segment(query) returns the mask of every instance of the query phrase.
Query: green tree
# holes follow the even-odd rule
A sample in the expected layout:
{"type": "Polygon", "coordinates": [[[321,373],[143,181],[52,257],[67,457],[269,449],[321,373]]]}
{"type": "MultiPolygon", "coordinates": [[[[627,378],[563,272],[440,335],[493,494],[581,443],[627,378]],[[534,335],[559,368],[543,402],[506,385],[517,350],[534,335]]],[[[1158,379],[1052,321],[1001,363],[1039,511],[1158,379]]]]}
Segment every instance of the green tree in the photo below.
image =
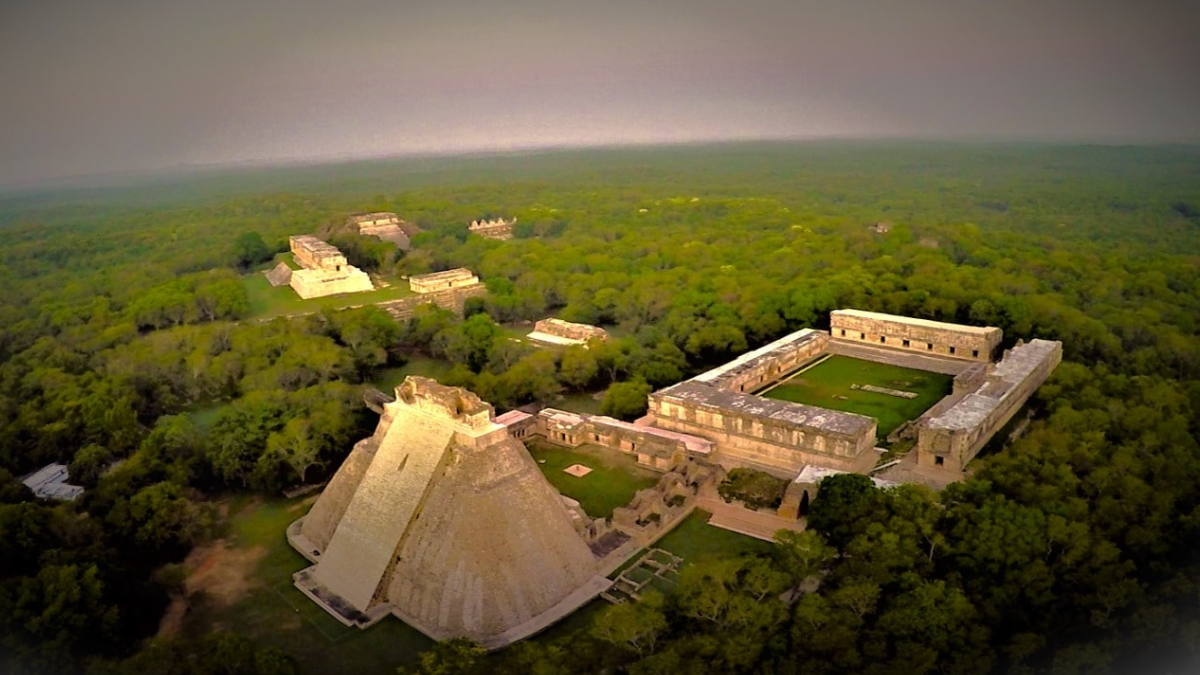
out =
{"type": "Polygon", "coordinates": [[[606,392],[601,403],[601,413],[610,416],[627,421],[636,419],[646,414],[648,407],[648,396],[652,391],[650,385],[639,380],[628,382],[618,382],[611,385],[606,392]]]}
{"type": "Polygon", "coordinates": [[[233,249],[234,264],[238,269],[245,270],[259,263],[271,259],[272,252],[258,232],[251,231],[239,235],[234,242],[233,249]]]}

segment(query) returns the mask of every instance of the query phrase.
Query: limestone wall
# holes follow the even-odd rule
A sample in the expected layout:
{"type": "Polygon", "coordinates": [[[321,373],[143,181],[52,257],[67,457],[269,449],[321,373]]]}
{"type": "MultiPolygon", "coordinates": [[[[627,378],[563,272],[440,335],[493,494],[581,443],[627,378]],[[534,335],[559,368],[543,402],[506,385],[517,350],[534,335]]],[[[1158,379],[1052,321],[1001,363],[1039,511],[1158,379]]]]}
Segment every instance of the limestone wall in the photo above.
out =
{"type": "Polygon", "coordinates": [[[307,235],[289,237],[290,249],[297,262],[306,269],[322,269],[338,271],[348,265],[346,258],[337,248],[317,238],[307,235]]]}
{"type": "Polygon", "coordinates": [[[345,265],[336,271],[323,268],[294,270],[288,283],[300,298],[306,299],[339,294],[364,292],[375,290],[368,274],[353,266],[345,265]]]}
{"type": "Polygon", "coordinates": [[[378,303],[376,306],[386,311],[397,320],[404,321],[412,316],[417,307],[426,304],[433,304],[437,306],[454,312],[461,317],[464,311],[466,299],[473,297],[480,297],[486,294],[487,290],[483,284],[478,283],[471,285],[452,288],[400,299],[378,303]]]}
{"type": "Polygon", "coordinates": [[[420,275],[414,275],[409,278],[410,288],[417,293],[431,293],[474,285],[479,283],[478,277],[468,269],[461,268],[420,275]]]}
{"type": "Polygon", "coordinates": [[[736,392],[752,392],[757,391],[784,377],[820,355],[828,345],[829,335],[821,331],[803,329],[743,355],[728,363],[696,376],[693,380],[719,389],[736,392]]]}
{"type": "Polygon", "coordinates": [[[651,394],[649,408],[657,427],[700,436],[714,442],[717,449],[715,457],[721,464],[742,465],[766,471],[789,479],[806,464],[817,464],[849,470],[856,469],[873,450],[877,428],[875,420],[864,416],[728,392],[720,400],[707,400],[702,396],[680,396],[692,393],[676,387],[651,394]]]}
{"type": "Polygon", "coordinates": [[[545,407],[536,417],[535,432],[554,443],[568,447],[591,444],[613,449],[634,456],[639,464],[664,471],[673,469],[693,459],[708,459],[716,448],[711,441],[692,435],[657,428],[635,425],[608,417],[574,413],[545,407]]]}
{"type": "Polygon", "coordinates": [[[1003,336],[1001,329],[992,327],[981,328],[857,310],[836,310],[830,313],[831,333],[834,339],[868,343],[876,346],[989,363],[1003,336]]]}
{"type": "Polygon", "coordinates": [[[1062,342],[1036,339],[1026,344],[1021,343],[1006,352],[1001,361],[989,370],[984,378],[975,378],[975,388],[961,396],[954,404],[936,414],[923,417],[918,426],[917,463],[921,466],[937,466],[960,471],[1012,417],[1061,362],[1062,342]]]}
{"type": "Polygon", "coordinates": [[[706,438],[716,443],[716,458],[724,464],[748,466],[790,478],[806,464],[814,463],[851,469],[868,460],[875,444],[876,422],[868,417],[755,396],[745,392],[757,391],[787,375],[819,356],[829,343],[828,333],[806,329],[791,334],[687,381],[650,394],[649,411],[657,427],[706,438]]]}
{"type": "Polygon", "coordinates": [[[580,343],[584,343],[591,339],[608,340],[608,333],[603,329],[592,325],[570,322],[553,318],[536,321],[532,335],[542,334],[580,343]]]}
{"type": "Polygon", "coordinates": [[[488,238],[500,240],[507,240],[512,238],[513,225],[517,222],[515,218],[511,221],[506,220],[502,219],[484,220],[480,220],[472,221],[469,226],[469,232],[488,238]]]}

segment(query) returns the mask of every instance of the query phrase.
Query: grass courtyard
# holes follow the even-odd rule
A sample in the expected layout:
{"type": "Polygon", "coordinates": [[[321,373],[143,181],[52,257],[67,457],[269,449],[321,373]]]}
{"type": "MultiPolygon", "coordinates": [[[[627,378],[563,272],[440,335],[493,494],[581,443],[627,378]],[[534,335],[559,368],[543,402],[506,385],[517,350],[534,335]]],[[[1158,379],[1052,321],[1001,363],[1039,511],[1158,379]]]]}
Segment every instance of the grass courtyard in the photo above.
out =
{"type": "Polygon", "coordinates": [[[305,300],[298,297],[290,286],[273,287],[261,273],[255,273],[242,277],[241,282],[248,296],[250,311],[248,319],[266,319],[282,316],[294,315],[318,312],[324,309],[334,309],[371,304],[408,297],[414,294],[405,282],[393,281],[391,286],[367,292],[343,294],[305,300]]]}
{"type": "Polygon", "coordinates": [[[903,423],[916,418],[951,392],[953,380],[951,376],[858,359],[839,355],[834,355],[761,394],[768,398],[789,401],[868,416],[877,419],[878,435],[881,440],[903,423]],[[851,385],[871,385],[916,393],[916,397],[910,399],[852,388],[851,385]]]}
{"type": "Polygon", "coordinates": [[[615,508],[627,505],[637,491],[653,486],[658,480],[659,474],[639,466],[633,458],[608,449],[586,445],[571,449],[559,447],[538,439],[533,439],[526,444],[530,452],[550,484],[561,493],[580,502],[583,509],[591,518],[609,518],[615,508]],[[582,478],[570,475],[563,470],[575,464],[581,464],[593,470],[582,478]]]}

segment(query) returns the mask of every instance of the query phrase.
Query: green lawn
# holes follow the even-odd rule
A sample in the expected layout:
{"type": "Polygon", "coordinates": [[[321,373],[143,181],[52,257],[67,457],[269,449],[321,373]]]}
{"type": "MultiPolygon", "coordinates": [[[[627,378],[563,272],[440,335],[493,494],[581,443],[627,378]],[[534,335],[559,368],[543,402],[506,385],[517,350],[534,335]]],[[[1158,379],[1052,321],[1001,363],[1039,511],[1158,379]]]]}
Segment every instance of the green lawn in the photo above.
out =
{"type": "Polygon", "coordinates": [[[250,582],[240,600],[225,606],[211,600],[201,600],[189,612],[183,629],[188,632],[198,633],[217,628],[233,631],[284,649],[298,661],[304,673],[352,672],[367,675],[393,675],[398,665],[414,664],[418,652],[431,646],[431,640],[393,617],[387,617],[366,631],[344,626],[293,587],[291,574],[311,564],[287,545],[285,534],[286,526],[305,513],[310,502],[302,498],[294,500],[277,500],[261,503],[238,497],[231,506],[232,516],[227,537],[236,555],[257,550],[261,556],[254,564],[250,582]]]}
{"type": "Polygon", "coordinates": [[[562,448],[535,438],[527,444],[531,454],[552,486],[563,494],[580,502],[585,512],[592,518],[609,518],[615,508],[627,505],[637,491],[655,485],[659,478],[658,474],[639,466],[633,458],[608,449],[585,445],[574,449],[562,448]],[[591,468],[592,472],[581,478],[565,473],[564,469],[574,464],[582,464],[591,468]]]}
{"type": "Polygon", "coordinates": [[[713,514],[697,508],[674,529],[660,539],[653,547],[662,549],[684,558],[684,565],[712,558],[730,558],[750,554],[764,554],[770,552],[775,544],[707,524],[713,514]]]}
{"type": "Polygon", "coordinates": [[[878,436],[881,440],[906,421],[914,419],[951,392],[953,380],[951,376],[835,355],[761,395],[769,398],[790,401],[873,417],[878,423],[878,436]],[[909,399],[851,388],[852,384],[863,385],[867,384],[918,393],[917,398],[909,399]]]}
{"type": "Polygon", "coordinates": [[[255,273],[241,278],[249,300],[250,308],[249,319],[264,319],[282,316],[317,312],[323,309],[334,309],[360,305],[372,304],[411,296],[413,293],[405,282],[393,281],[391,286],[368,292],[343,294],[305,300],[298,297],[293,289],[288,286],[273,287],[262,274],[255,273]]]}

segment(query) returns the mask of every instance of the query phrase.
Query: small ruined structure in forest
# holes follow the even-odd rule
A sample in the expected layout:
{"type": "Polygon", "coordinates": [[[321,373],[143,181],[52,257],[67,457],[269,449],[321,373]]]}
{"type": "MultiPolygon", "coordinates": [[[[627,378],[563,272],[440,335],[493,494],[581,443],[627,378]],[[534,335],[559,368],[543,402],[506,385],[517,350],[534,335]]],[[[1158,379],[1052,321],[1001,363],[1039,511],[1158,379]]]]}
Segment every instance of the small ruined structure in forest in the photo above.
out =
{"type": "Polygon", "coordinates": [[[305,299],[345,293],[369,291],[374,289],[369,277],[366,273],[348,263],[341,251],[325,242],[312,236],[303,235],[289,237],[291,251],[296,261],[303,268],[291,272],[289,283],[299,296],[305,299]]]}
{"type": "Polygon", "coordinates": [[[388,212],[373,212],[369,213],[352,214],[348,219],[348,224],[362,236],[370,236],[396,244],[399,249],[407,251],[411,248],[410,237],[404,228],[414,229],[412,225],[401,220],[396,213],[388,212]]]}
{"type": "Polygon", "coordinates": [[[457,288],[472,286],[480,283],[478,277],[467,268],[456,268],[451,270],[411,276],[409,282],[411,290],[421,294],[432,293],[457,288]]]}
{"type": "Polygon", "coordinates": [[[295,574],[296,586],[343,623],[364,627],[391,613],[435,639],[466,637],[494,649],[534,633],[575,610],[612,585],[600,572],[599,560],[580,535],[562,498],[547,482],[520,441],[494,419],[493,407],[464,389],[439,385],[431,379],[409,376],[396,390],[397,400],[386,404],[375,434],[359,442],[307,515],[288,528],[289,542],[316,565],[295,574]]]}
{"type": "Polygon", "coordinates": [[[512,231],[513,227],[516,222],[516,218],[510,221],[502,218],[497,219],[483,220],[476,220],[471,222],[469,226],[469,231],[474,234],[487,238],[499,240],[506,240],[511,239],[513,235],[512,231]]]}
{"type": "Polygon", "coordinates": [[[604,329],[587,324],[575,323],[553,318],[549,318],[537,321],[532,332],[526,336],[530,339],[550,344],[567,345],[584,344],[591,339],[608,340],[608,334],[604,329]]]}

